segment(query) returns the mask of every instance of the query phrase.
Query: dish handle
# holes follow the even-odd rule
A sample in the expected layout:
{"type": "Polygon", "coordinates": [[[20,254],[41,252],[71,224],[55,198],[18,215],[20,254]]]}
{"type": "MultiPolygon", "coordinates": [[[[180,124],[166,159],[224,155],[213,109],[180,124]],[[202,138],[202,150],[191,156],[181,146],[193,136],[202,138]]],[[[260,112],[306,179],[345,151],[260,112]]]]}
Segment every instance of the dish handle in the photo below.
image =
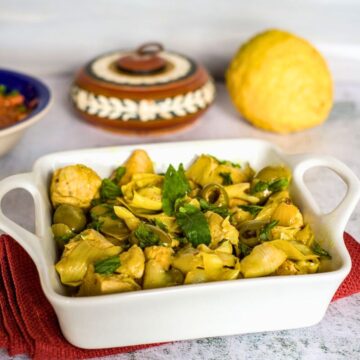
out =
{"type": "MultiPolygon", "coordinates": [[[[43,252],[40,241],[40,237],[25,229],[13,221],[4,214],[2,210],[2,199],[8,192],[14,189],[19,189],[19,188],[27,190],[33,197],[36,209],[42,209],[41,202],[41,196],[34,182],[33,175],[32,173],[26,173],[8,177],[0,181],[0,229],[14,238],[24,249],[30,256],[34,262],[39,268],[43,263],[43,252]]],[[[44,213],[42,212],[36,218],[36,229],[41,229],[40,222],[42,221],[44,213]]]]}
{"type": "Polygon", "coordinates": [[[300,189],[305,198],[317,215],[322,216],[322,221],[327,223],[330,228],[334,231],[341,231],[341,234],[345,229],[345,227],[360,198],[360,181],[351,169],[339,160],[329,156],[298,155],[289,155],[287,159],[289,163],[293,166],[293,181],[300,189]],[[334,171],[345,183],[347,187],[346,193],[344,197],[336,207],[331,212],[324,214],[321,212],[310,191],[304,181],[304,174],[310,169],[317,167],[325,167],[334,171]]]}

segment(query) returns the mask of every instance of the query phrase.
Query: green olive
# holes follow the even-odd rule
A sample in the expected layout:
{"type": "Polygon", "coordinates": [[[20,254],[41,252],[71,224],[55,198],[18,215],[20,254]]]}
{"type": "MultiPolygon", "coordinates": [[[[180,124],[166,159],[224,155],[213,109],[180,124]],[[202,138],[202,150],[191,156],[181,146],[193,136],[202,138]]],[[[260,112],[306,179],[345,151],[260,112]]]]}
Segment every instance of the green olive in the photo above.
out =
{"type": "Polygon", "coordinates": [[[94,206],[90,211],[90,215],[93,220],[97,220],[100,216],[106,216],[112,213],[113,206],[106,204],[101,204],[94,206]]]}
{"type": "Polygon", "coordinates": [[[120,219],[114,219],[110,217],[106,216],[102,216],[98,218],[98,220],[100,225],[99,228],[100,232],[106,235],[114,238],[120,241],[126,240],[130,234],[130,232],[124,221],[120,219]]]}
{"type": "Polygon", "coordinates": [[[252,221],[247,221],[242,223],[238,228],[239,234],[239,238],[240,242],[244,243],[245,245],[253,247],[260,243],[259,237],[260,233],[264,226],[264,225],[268,223],[266,221],[258,220],[250,220],[252,221]]]}
{"type": "Polygon", "coordinates": [[[80,232],[85,228],[86,224],[86,217],[82,209],[78,207],[66,204],[61,204],[55,211],[53,218],[53,224],[64,224],[68,226],[73,232],[80,232]]]}
{"type": "Polygon", "coordinates": [[[209,204],[228,207],[229,203],[229,199],[225,189],[224,188],[224,187],[218,184],[207,184],[203,189],[201,193],[201,195],[209,204]]]}
{"type": "Polygon", "coordinates": [[[269,182],[282,178],[286,178],[289,182],[291,178],[291,173],[290,169],[284,166],[268,166],[259,171],[259,173],[254,177],[262,181],[269,182]]]}
{"type": "MultiPolygon", "coordinates": [[[[169,234],[168,234],[164,231],[158,227],[148,224],[143,224],[146,229],[150,232],[151,232],[157,236],[159,240],[157,244],[156,245],[171,247],[172,244],[172,240],[169,234]]],[[[139,240],[136,236],[136,230],[132,232],[129,241],[133,244],[139,245],[139,240]]]]}
{"type": "Polygon", "coordinates": [[[57,224],[53,224],[51,227],[54,237],[55,240],[60,248],[63,248],[66,243],[73,237],[76,235],[71,230],[68,225],[63,224],[59,223],[57,224]]]}

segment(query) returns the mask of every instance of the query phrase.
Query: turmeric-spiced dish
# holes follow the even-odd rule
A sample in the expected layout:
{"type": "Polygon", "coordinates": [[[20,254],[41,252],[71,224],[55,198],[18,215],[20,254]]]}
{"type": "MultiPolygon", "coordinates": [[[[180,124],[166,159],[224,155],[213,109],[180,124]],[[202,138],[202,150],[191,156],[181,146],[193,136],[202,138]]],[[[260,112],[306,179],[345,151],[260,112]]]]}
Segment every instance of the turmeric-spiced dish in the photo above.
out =
{"type": "Polygon", "coordinates": [[[188,284],[276,275],[291,275],[317,273],[321,261],[331,256],[315,240],[310,226],[304,223],[302,214],[289,195],[288,188],[291,178],[291,171],[286,166],[267,166],[257,173],[247,164],[237,164],[208,155],[200,155],[186,171],[181,164],[177,169],[170,164],[165,173],[155,173],[152,161],[144,150],[135,150],[124,164],[114,170],[110,177],[102,180],[93,170],[81,164],[66,166],[55,171],[52,178],[50,192],[54,210],[52,230],[62,256],[55,266],[62,283],[72,289],[72,293],[81,296],[97,295],[188,284]]]}
{"type": "Polygon", "coordinates": [[[0,84],[0,129],[5,128],[21,120],[27,116],[35,104],[31,105],[25,103],[25,99],[23,95],[21,95],[19,91],[15,90],[8,89],[4,84],[0,84]]]}

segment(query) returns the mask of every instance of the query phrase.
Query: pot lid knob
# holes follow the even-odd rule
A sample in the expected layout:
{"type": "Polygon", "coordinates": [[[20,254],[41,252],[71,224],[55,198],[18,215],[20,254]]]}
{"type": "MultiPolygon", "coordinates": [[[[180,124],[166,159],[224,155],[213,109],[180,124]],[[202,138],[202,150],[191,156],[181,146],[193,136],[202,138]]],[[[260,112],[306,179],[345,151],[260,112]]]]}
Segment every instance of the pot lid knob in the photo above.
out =
{"type": "Polygon", "coordinates": [[[133,54],[122,57],[117,61],[116,65],[118,70],[122,71],[136,75],[150,75],[162,71],[166,66],[166,61],[157,54],[164,50],[162,44],[155,42],[149,42],[151,43],[146,43],[139,47],[133,54]]]}

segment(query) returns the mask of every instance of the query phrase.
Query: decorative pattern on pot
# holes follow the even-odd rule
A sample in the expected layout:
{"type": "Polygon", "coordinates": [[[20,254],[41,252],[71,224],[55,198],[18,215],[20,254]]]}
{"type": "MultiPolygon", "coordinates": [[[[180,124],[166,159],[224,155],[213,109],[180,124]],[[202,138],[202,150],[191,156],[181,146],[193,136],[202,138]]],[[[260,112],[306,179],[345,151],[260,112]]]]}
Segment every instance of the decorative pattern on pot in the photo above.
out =
{"type": "Polygon", "coordinates": [[[185,56],[172,52],[164,51],[162,45],[155,43],[149,43],[139,47],[135,52],[123,51],[117,51],[100,56],[89,62],[84,68],[79,71],[71,88],[71,99],[76,111],[89,122],[106,128],[129,132],[144,132],[164,130],[174,130],[192,123],[211,105],[215,97],[215,87],[213,81],[207,72],[202,66],[185,56]]]}
{"type": "Polygon", "coordinates": [[[208,81],[204,86],[197,90],[193,91],[173,97],[169,97],[159,100],[143,100],[137,101],[130,99],[121,99],[113,97],[108,97],[101,95],[96,95],[74,85],[71,96],[76,107],[80,110],[92,115],[102,118],[108,118],[112,120],[120,120],[124,121],[133,120],[148,121],[161,119],[166,120],[193,114],[208,107],[213,102],[215,95],[215,88],[212,81],[208,81]]]}

